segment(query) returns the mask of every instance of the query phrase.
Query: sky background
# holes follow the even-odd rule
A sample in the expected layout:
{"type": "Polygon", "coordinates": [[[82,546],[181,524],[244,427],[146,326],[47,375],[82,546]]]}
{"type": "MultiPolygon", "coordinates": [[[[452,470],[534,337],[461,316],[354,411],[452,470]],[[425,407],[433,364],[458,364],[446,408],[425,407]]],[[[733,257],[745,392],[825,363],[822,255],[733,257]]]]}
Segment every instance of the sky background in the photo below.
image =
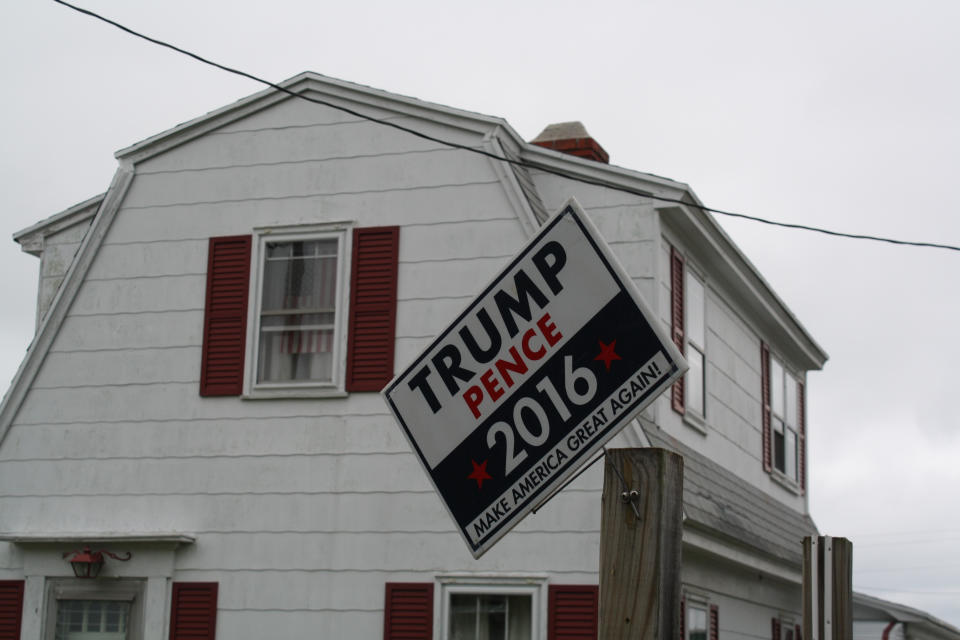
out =
{"type": "MultiPolygon", "coordinates": [[[[960,245],[960,3],[954,0],[874,1],[590,2],[364,2],[173,0],[82,0],[82,5],[140,31],[276,82],[307,70],[454,107],[504,118],[528,141],[550,123],[579,119],[610,154],[611,163],[688,183],[708,207],[842,231],[960,245]]],[[[822,533],[854,540],[854,589],[927,611],[960,628],[960,422],[952,402],[960,395],[955,367],[960,365],[960,252],[893,246],[770,227],[720,216],[719,222],[831,357],[823,371],[808,374],[810,510],[822,533]]],[[[195,62],[50,1],[5,2],[0,27],[0,72],[4,81],[0,111],[0,234],[11,234],[106,190],[116,168],[115,151],[262,89],[260,85],[195,62]]],[[[0,387],[7,387],[32,337],[39,261],[10,241],[0,251],[0,387]]]]}

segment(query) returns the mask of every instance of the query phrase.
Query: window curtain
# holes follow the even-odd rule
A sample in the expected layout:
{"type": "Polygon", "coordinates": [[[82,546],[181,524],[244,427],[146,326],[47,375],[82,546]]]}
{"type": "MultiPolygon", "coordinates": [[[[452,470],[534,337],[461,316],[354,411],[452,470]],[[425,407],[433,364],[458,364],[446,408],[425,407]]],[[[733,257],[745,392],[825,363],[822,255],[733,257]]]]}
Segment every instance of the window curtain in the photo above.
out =
{"type": "Polygon", "coordinates": [[[259,367],[258,378],[259,382],[310,381],[326,382],[332,380],[337,286],[337,241],[333,239],[267,244],[262,285],[259,367]]]}

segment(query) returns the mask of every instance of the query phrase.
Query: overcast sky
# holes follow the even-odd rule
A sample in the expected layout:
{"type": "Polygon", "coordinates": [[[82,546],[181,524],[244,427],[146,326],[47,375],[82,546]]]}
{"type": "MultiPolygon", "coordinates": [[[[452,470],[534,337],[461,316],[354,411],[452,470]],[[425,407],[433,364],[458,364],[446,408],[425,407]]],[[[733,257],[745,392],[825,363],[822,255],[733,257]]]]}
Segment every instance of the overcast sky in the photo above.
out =
{"type": "MultiPolygon", "coordinates": [[[[307,70],[450,106],[505,118],[528,141],[549,123],[580,119],[618,165],[687,182],[708,207],[843,231],[960,245],[960,4],[957,0],[757,2],[561,2],[361,2],[181,0],[77,0],[83,6],[156,37],[276,82],[307,70]]],[[[856,590],[923,609],[960,628],[960,424],[953,403],[960,395],[954,366],[960,366],[960,252],[902,247],[835,238],[719,217],[721,224],[831,357],[823,371],[808,375],[811,511],[822,533],[852,538],[854,545],[856,590]]],[[[107,189],[116,166],[113,152],[263,88],[142,41],[51,1],[7,2],[0,26],[2,176],[0,233],[9,235],[107,189]]],[[[9,240],[0,250],[0,291],[7,303],[0,319],[0,386],[7,387],[32,336],[38,261],[9,240]]]]}

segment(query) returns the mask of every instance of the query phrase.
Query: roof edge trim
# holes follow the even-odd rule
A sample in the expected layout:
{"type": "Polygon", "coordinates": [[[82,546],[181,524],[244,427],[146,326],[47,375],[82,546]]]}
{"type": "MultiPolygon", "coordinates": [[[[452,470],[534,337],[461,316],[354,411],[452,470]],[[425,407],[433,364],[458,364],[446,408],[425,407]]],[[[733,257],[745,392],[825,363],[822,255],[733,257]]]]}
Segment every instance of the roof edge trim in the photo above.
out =
{"type": "Polygon", "coordinates": [[[37,235],[43,236],[51,232],[59,230],[87,219],[95,215],[107,193],[102,193],[37,222],[30,226],[13,233],[12,237],[14,241],[21,245],[23,250],[32,253],[30,248],[35,242],[37,235]]]}
{"type": "MultiPolygon", "coordinates": [[[[360,108],[364,106],[390,109],[415,117],[428,112],[434,115],[441,114],[453,121],[458,120],[464,123],[472,122],[482,126],[472,128],[478,131],[485,131],[493,127],[502,127],[518,140],[519,136],[504,119],[453,108],[333,78],[312,72],[304,72],[284,81],[269,87],[119,150],[115,154],[116,159],[136,163],[159,154],[213,130],[280,102],[296,98],[286,91],[299,95],[312,91],[323,95],[332,108],[351,108],[337,102],[355,102],[360,108]]],[[[377,117],[369,116],[372,122],[377,117]]]]}
{"type": "MultiPolygon", "coordinates": [[[[700,235],[708,241],[710,246],[724,261],[733,274],[748,286],[746,290],[753,298],[759,309],[764,309],[781,328],[783,334],[789,336],[801,349],[808,360],[809,369],[821,370],[829,356],[813,337],[761,273],[732,240],[709,212],[705,211],[700,203],[658,205],[654,208],[661,214],[676,212],[681,214],[688,224],[698,228],[700,235]]],[[[676,231],[681,226],[667,216],[662,216],[666,223],[666,228],[676,231]]]]}
{"type": "Polygon", "coordinates": [[[49,309],[26,353],[0,405],[0,448],[5,438],[49,350],[61,327],[100,246],[116,215],[133,179],[134,173],[133,168],[121,163],[82,242],[59,290],[52,301],[49,309]]]}
{"type": "Polygon", "coordinates": [[[716,531],[697,522],[688,520],[684,523],[682,535],[683,543],[747,568],[760,571],[795,584],[802,584],[801,566],[786,562],[782,559],[758,549],[746,546],[739,547],[732,538],[723,537],[716,531]]]}

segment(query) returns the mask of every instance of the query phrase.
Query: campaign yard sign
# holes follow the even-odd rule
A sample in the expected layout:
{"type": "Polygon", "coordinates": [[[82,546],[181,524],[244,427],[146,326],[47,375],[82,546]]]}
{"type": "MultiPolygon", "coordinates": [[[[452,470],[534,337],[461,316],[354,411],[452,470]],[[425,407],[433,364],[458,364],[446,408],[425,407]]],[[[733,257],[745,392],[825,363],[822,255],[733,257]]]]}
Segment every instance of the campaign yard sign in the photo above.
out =
{"type": "Polygon", "coordinates": [[[423,353],[382,391],[387,401],[475,558],[480,556],[568,478],[687,368],[682,356],[647,307],[632,282],[576,201],[572,200],[552,217],[509,264],[423,353]]]}

